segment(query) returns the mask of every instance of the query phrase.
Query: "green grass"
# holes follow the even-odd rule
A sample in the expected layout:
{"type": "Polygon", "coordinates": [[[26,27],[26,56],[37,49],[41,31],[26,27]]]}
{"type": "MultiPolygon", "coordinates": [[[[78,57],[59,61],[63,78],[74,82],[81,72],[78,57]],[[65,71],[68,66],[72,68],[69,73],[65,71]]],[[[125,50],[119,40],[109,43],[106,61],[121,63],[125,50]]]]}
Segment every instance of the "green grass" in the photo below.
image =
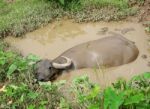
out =
{"type": "MultiPolygon", "coordinates": [[[[52,0],[58,2],[64,6],[65,7],[71,4],[72,6],[72,4],[75,5],[81,5],[82,7],[94,5],[95,6],[103,7],[108,6],[114,6],[118,8],[127,8],[128,6],[128,0],[52,0]]],[[[69,8],[68,6],[67,8],[69,8]]]]}
{"type": "Polygon", "coordinates": [[[60,5],[60,3],[58,3],[58,0],[15,0],[14,2],[10,3],[6,3],[2,0],[0,2],[0,37],[11,36],[20,36],[28,32],[32,31],[49,23],[54,20],[55,20],[64,16],[68,16],[68,18],[72,18],[76,20],[75,21],[79,22],[96,21],[104,20],[106,21],[113,20],[117,20],[125,18],[130,15],[133,15],[138,11],[128,6],[128,4],[127,0],[78,0],[80,1],[73,0],[69,0],[72,2],[67,2],[67,4],[65,5],[60,5]]]}
{"type": "Polygon", "coordinates": [[[55,9],[54,11],[50,2],[46,3],[45,0],[16,0],[16,2],[8,4],[5,4],[1,1],[0,1],[3,6],[3,7],[0,8],[1,15],[0,18],[0,35],[3,36],[13,35],[14,36],[19,36],[25,33],[36,29],[37,28],[49,23],[51,21],[56,17],[61,16],[61,9],[55,9]]]}
{"type": "Polygon", "coordinates": [[[122,9],[120,8],[124,9],[122,8],[128,8],[128,1],[126,0],[81,0],[81,4],[86,6],[87,5],[96,5],[100,7],[111,6],[112,6],[122,9]]]}

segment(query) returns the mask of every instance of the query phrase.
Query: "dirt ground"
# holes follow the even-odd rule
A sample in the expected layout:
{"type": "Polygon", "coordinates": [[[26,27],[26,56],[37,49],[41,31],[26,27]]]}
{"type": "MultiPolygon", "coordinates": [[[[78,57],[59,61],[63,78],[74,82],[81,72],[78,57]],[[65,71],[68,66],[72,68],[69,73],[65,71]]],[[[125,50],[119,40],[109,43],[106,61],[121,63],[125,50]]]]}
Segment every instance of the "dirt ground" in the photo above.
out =
{"type": "Polygon", "coordinates": [[[140,7],[139,20],[140,21],[150,21],[150,0],[145,0],[144,4],[141,6],[140,7]]]}
{"type": "Polygon", "coordinates": [[[130,4],[128,5],[134,5],[140,7],[139,13],[138,13],[135,17],[138,22],[142,22],[145,27],[149,27],[148,26],[150,27],[150,0],[143,0],[144,2],[139,4],[138,2],[137,4],[137,0],[131,0],[130,4]]]}

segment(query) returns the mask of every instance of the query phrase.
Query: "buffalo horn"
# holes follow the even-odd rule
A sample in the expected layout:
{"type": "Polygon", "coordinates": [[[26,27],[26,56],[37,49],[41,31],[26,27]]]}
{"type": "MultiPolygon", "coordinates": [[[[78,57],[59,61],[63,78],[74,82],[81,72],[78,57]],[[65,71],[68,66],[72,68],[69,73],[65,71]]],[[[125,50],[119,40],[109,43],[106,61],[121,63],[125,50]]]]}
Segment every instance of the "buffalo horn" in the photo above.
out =
{"type": "Polygon", "coordinates": [[[59,69],[63,69],[70,66],[72,62],[71,59],[68,58],[64,56],[60,56],[65,59],[66,59],[67,62],[63,64],[55,63],[54,62],[52,63],[53,67],[59,69]]]}

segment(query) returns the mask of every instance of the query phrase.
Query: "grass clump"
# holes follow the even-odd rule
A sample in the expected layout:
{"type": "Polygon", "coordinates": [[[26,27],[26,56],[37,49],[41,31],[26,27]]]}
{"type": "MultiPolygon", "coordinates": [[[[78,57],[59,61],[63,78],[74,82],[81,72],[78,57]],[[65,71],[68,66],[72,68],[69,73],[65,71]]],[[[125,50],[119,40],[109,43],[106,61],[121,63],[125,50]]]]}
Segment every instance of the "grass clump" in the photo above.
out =
{"type": "Polygon", "coordinates": [[[72,18],[75,19],[76,22],[87,22],[92,21],[94,22],[104,20],[102,21],[118,20],[126,18],[128,16],[135,15],[138,10],[137,8],[133,8],[132,6],[129,6],[129,1],[127,0],[77,0],[70,0],[70,2],[65,2],[67,3],[63,5],[65,9],[68,14],[68,18],[72,18]]]}
{"type": "Polygon", "coordinates": [[[116,109],[146,109],[150,108],[150,86],[147,84],[150,84],[150,73],[148,72],[146,72],[141,75],[133,77],[129,82],[127,82],[124,80],[119,80],[115,83],[114,83],[112,87],[109,87],[105,89],[104,94],[104,105],[105,109],[107,109],[109,107],[111,109],[111,108],[116,109]]]}
{"type": "Polygon", "coordinates": [[[148,33],[150,33],[150,21],[146,21],[146,23],[145,21],[143,25],[145,26],[145,31],[148,33]]]}
{"type": "Polygon", "coordinates": [[[0,21],[0,35],[1,37],[11,35],[15,36],[19,36],[27,32],[32,31],[39,27],[43,26],[51,21],[56,17],[57,17],[61,16],[62,12],[60,11],[63,11],[56,6],[55,11],[54,8],[55,6],[49,2],[47,2],[44,0],[16,0],[12,3],[4,3],[4,1],[2,0],[0,3],[3,7],[0,7],[0,14],[1,12],[0,21]]]}
{"type": "Polygon", "coordinates": [[[38,59],[37,57],[33,55],[29,55],[29,56],[24,58],[22,57],[18,54],[9,50],[9,49],[7,50],[6,44],[5,46],[3,42],[0,42],[1,47],[0,48],[0,82],[4,82],[7,81],[15,79],[13,78],[18,79],[15,76],[15,74],[26,72],[29,70],[30,65],[31,65],[37,61],[38,59]]]}
{"type": "Polygon", "coordinates": [[[69,18],[75,19],[76,23],[77,22],[98,21],[103,20],[107,21],[112,20],[117,20],[122,19],[130,15],[133,15],[138,11],[129,5],[127,0],[14,0],[14,1],[10,3],[6,2],[8,0],[1,0],[0,3],[0,37],[3,37],[11,35],[14,36],[20,36],[26,33],[34,30],[38,28],[47,24],[53,20],[66,16],[69,18]]]}
{"type": "Polygon", "coordinates": [[[127,8],[128,6],[128,0],[54,0],[52,1],[58,2],[66,8],[71,8],[69,9],[73,8],[72,9],[76,7],[71,7],[70,5],[72,5],[73,6],[73,5],[77,7],[82,6],[82,7],[91,6],[105,7],[106,6],[112,6],[120,8],[127,8]]]}
{"type": "MultiPolygon", "coordinates": [[[[72,81],[71,88],[71,92],[74,96],[73,99],[73,103],[70,103],[73,104],[74,103],[78,105],[74,106],[79,109],[83,109],[81,108],[88,109],[99,109],[102,105],[101,101],[102,103],[102,93],[100,89],[100,86],[97,84],[93,84],[95,83],[90,82],[89,78],[86,75],[81,77],[76,78],[72,81]]],[[[72,108],[74,108],[73,105],[72,106],[72,108]]]]}

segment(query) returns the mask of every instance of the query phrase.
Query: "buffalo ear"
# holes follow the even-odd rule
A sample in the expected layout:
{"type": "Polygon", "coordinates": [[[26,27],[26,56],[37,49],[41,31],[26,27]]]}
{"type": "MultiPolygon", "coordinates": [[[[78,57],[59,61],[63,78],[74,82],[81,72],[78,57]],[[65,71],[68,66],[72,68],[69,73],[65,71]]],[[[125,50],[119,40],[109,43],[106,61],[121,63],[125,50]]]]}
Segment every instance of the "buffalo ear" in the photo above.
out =
{"type": "Polygon", "coordinates": [[[37,61],[36,60],[35,65],[36,65],[43,60],[41,59],[37,61]]]}
{"type": "Polygon", "coordinates": [[[35,66],[42,60],[39,60],[35,62],[34,65],[35,66]]]}
{"type": "Polygon", "coordinates": [[[34,67],[34,71],[37,67],[37,64],[43,60],[39,60],[35,62],[34,67]]]}
{"type": "Polygon", "coordinates": [[[52,60],[47,59],[43,60],[44,64],[43,64],[46,68],[51,69],[52,66],[51,61],[52,60]]]}
{"type": "Polygon", "coordinates": [[[36,64],[40,62],[42,60],[38,60],[37,62],[36,60],[36,64]]]}

